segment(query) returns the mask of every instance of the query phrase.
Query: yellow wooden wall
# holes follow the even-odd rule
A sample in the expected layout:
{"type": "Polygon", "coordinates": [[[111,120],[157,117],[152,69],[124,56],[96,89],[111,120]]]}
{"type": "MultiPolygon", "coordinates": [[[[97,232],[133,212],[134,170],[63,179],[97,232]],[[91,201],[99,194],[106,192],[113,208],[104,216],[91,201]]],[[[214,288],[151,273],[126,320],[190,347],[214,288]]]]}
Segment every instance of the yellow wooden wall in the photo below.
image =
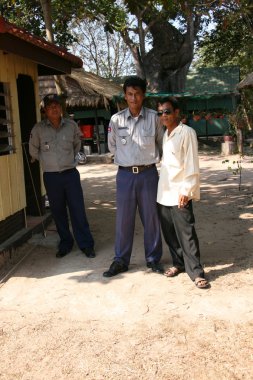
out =
{"type": "MultiPolygon", "coordinates": [[[[34,82],[36,102],[39,106],[37,64],[27,59],[11,54],[6,54],[0,50],[0,81],[3,82],[8,83],[10,87],[11,103],[11,110],[14,132],[14,145],[17,151],[13,154],[4,156],[0,156],[0,221],[12,215],[26,207],[25,185],[24,178],[23,162],[20,125],[19,116],[18,98],[16,81],[19,74],[22,74],[31,76],[34,82]]],[[[39,107],[37,107],[37,121],[40,118],[39,107]]]]}

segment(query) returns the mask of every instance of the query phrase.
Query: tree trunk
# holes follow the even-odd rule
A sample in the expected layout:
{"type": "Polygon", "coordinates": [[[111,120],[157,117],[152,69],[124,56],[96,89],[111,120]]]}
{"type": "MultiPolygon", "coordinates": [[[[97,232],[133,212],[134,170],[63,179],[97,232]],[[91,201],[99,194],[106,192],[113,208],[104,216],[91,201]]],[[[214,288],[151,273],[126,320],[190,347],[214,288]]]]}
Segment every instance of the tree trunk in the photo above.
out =
{"type": "Polygon", "coordinates": [[[153,48],[142,58],[145,74],[151,91],[165,92],[172,93],[184,92],[187,73],[193,58],[193,49],[194,47],[191,35],[192,29],[188,30],[186,34],[182,35],[176,28],[169,24],[167,20],[163,22],[159,21],[150,26],[150,31],[153,37],[153,48]]]}
{"type": "Polygon", "coordinates": [[[46,30],[46,32],[47,40],[52,43],[54,42],[53,30],[52,25],[52,16],[51,18],[52,13],[51,4],[51,0],[40,0],[42,8],[44,19],[46,30]]]}
{"type": "Polygon", "coordinates": [[[199,28],[200,16],[194,15],[191,5],[186,5],[186,21],[187,31],[183,34],[168,22],[168,14],[154,10],[151,17],[150,9],[148,12],[137,10],[136,15],[138,22],[139,47],[135,44],[126,31],[122,34],[124,41],[131,51],[134,59],[137,75],[147,79],[149,90],[155,92],[178,93],[183,92],[185,88],[186,77],[193,58],[194,44],[196,34],[199,28]],[[145,37],[149,31],[153,38],[153,42],[151,50],[145,54],[145,37]],[[143,29],[145,24],[146,26],[145,30],[143,29]]]}
{"type": "MultiPolygon", "coordinates": [[[[52,43],[54,43],[54,38],[52,24],[52,16],[51,0],[40,0],[42,8],[45,23],[47,40],[52,43]]],[[[65,102],[66,98],[66,92],[62,78],[59,74],[54,76],[56,89],[58,95],[62,96],[62,102],[63,114],[66,114],[66,106],[65,102]]]]}
{"type": "Polygon", "coordinates": [[[243,136],[242,129],[237,129],[237,142],[238,152],[241,154],[239,155],[243,155],[243,136]]]}
{"type": "Polygon", "coordinates": [[[136,70],[137,75],[142,78],[145,79],[145,73],[141,58],[140,53],[138,48],[134,43],[127,32],[128,31],[123,31],[125,32],[121,32],[122,39],[129,48],[133,57],[134,62],[136,70]]]}

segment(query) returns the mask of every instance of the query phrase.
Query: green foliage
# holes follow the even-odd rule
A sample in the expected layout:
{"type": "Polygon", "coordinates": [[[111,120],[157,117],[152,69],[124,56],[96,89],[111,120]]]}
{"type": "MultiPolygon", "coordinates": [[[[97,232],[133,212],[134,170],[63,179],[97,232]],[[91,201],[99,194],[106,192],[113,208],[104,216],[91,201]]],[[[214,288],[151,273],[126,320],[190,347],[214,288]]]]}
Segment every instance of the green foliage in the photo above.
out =
{"type": "MultiPolygon", "coordinates": [[[[46,37],[44,21],[40,0],[19,0],[15,1],[5,0],[1,0],[0,9],[0,13],[6,20],[19,26],[40,37],[46,37]]],[[[77,10],[76,6],[81,6],[82,1],[72,1],[66,0],[60,1],[56,0],[52,0],[52,15],[55,43],[65,47],[73,42],[73,37],[71,32],[68,28],[73,17],[77,16],[76,10],[77,10]]]]}
{"type": "Polygon", "coordinates": [[[26,29],[27,30],[32,31],[35,35],[42,36],[44,32],[42,28],[42,23],[43,17],[40,2],[35,0],[30,1],[22,0],[14,1],[6,0],[2,0],[0,6],[0,14],[8,21],[26,29]]]}
{"type": "MultiPolygon", "coordinates": [[[[236,137],[237,135],[236,131],[236,127],[233,123],[232,125],[230,120],[229,122],[229,125],[227,129],[226,130],[223,135],[226,136],[231,136],[236,137]]],[[[229,117],[228,118],[229,120],[229,117]]]]}
{"type": "MultiPolygon", "coordinates": [[[[246,68],[252,67],[252,56],[251,52],[253,47],[252,36],[252,1],[242,0],[192,0],[188,1],[182,0],[173,1],[163,0],[85,0],[51,0],[54,37],[55,43],[66,47],[71,46],[76,39],[72,30],[73,22],[80,23],[85,20],[90,22],[97,21],[103,25],[105,32],[113,33],[118,32],[133,55],[138,75],[145,77],[150,83],[154,82],[153,90],[183,91],[185,77],[193,57],[194,44],[201,34],[202,30],[214,19],[218,29],[207,35],[203,43],[204,55],[203,62],[219,64],[238,63],[246,68]]],[[[45,28],[40,0],[1,0],[0,7],[1,14],[9,21],[23,27],[35,35],[45,37],[45,28]]]]}
{"type": "Polygon", "coordinates": [[[239,192],[241,190],[242,176],[242,169],[243,171],[242,162],[243,158],[241,155],[238,160],[233,160],[231,165],[230,163],[230,160],[225,159],[227,160],[222,161],[222,164],[227,164],[227,170],[234,175],[237,175],[239,179],[238,184],[238,188],[239,192]]]}
{"type": "Polygon", "coordinates": [[[253,48],[253,6],[252,1],[244,0],[237,0],[227,1],[223,1],[221,6],[216,9],[213,14],[213,20],[216,26],[210,32],[206,32],[203,39],[198,45],[199,49],[198,52],[201,64],[205,65],[209,65],[221,66],[231,64],[240,66],[242,75],[252,71],[253,63],[253,58],[252,54],[253,48]]]}
{"type": "MultiPolygon", "coordinates": [[[[244,157],[241,155],[238,156],[240,157],[236,160],[233,160],[230,164],[230,160],[227,159],[222,161],[222,164],[226,164],[228,165],[227,168],[228,172],[229,172],[234,175],[238,176],[238,189],[240,192],[241,188],[242,180],[243,162],[244,157]]],[[[253,161],[249,161],[252,163],[253,161]]]]}
{"type": "MultiPolygon", "coordinates": [[[[173,23],[177,19],[183,32],[186,30],[186,20],[190,14],[207,14],[210,6],[218,5],[219,1],[203,0],[193,0],[186,3],[182,0],[178,1],[172,1],[162,0],[158,1],[144,0],[124,0],[120,1],[108,0],[88,0],[84,1],[80,0],[52,0],[52,15],[55,38],[56,42],[60,43],[64,46],[71,43],[73,39],[70,28],[70,24],[73,20],[80,21],[84,19],[97,20],[104,23],[106,30],[112,33],[114,30],[122,33],[131,31],[137,35],[141,32],[139,29],[140,25],[146,22],[154,22],[156,18],[165,19],[173,23]],[[135,25],[131,16],[138,17],[140,22],[139,26],[135,23],[135,25]]],[[[40,1],[38,0],[1,0],[0,8],[0,12],[7,20],[25,28],[36,35],[45,36],[43,18],[40,1]]]]}

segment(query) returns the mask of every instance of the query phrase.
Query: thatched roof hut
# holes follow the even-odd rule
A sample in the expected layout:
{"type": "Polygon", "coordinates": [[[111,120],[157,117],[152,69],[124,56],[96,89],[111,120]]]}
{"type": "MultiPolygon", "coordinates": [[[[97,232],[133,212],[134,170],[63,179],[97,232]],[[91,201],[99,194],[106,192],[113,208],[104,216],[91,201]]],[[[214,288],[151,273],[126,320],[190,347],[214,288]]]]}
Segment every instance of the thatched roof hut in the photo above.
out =
{"type": "Polygon", "coordinates": [[[238,86],[237,87],[239,91],[242,90],[246,89],[247,88],[253,88],[253,72],[249,74],[238,84],[238,86]]]}
{"type": "MultiPolygon", "coordinates": [[[[112,101],[115,96],[119,95],[122,91],[122,87],[110,80],[98,76],[90,72],[86,72],[82,69],[73,69],[70,75],[62,75],[62,80],[66,97],[66,106],[70,108],[104,108],[108,109],[110,101],[112,101]]],[[[46,95],[50,93],[56,93],[55,81],[53,76],[45,76],[39,78],[39,91],[41,99],[46,95]]]]}

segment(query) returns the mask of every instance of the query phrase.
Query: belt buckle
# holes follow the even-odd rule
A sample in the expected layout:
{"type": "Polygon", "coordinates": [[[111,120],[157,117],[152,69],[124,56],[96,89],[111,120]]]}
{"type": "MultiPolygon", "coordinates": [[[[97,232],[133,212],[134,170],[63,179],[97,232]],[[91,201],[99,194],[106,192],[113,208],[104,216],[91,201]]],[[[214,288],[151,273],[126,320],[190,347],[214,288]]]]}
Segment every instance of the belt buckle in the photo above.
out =
{"type": "Polygon", "coordinates": [[[139,173],[139,168],[137,166],[133,166],[132,169],[132,173],[137,174],[139,173]]]}

